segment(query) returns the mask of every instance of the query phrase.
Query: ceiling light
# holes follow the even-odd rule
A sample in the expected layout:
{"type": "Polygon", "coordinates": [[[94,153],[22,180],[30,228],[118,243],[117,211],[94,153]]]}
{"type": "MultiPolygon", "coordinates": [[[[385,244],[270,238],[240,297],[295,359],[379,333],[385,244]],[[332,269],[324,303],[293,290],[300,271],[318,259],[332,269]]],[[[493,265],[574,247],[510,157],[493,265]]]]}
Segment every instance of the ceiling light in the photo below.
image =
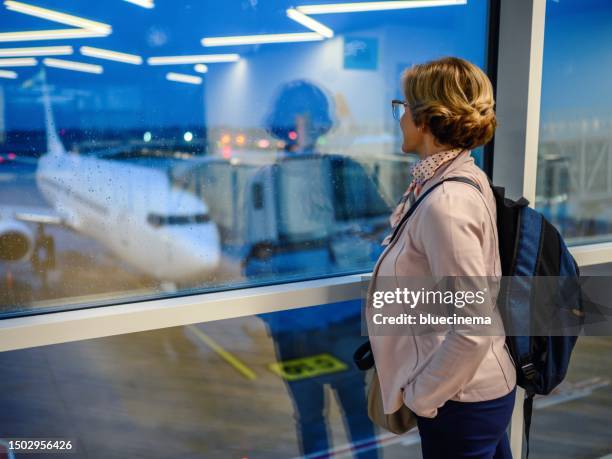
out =
{"type": "Polygon", "coordinates": [[[13,71],[5,70],[0,70],[0,78],[15,79],[17,78],[17,73],[13,71]]]}
{"type": "Polygon", "coordinates": [[[306,5],[295,7],[301,12],[305,14],[320,14],[343,13],[373,11],[393,10],[426,7],[463,5],[467,4],[467,0],[408,0],[404,1],[386,1],[370,2],[348,3],[327,4],[313,5],[306,5]]]}
{"type": "Polygon", "coordinates": [[[327,38],[332,38],[334,35],[334,31],[317,21],[309,17],[295,9],[291,8],[286,10],[287,16],[291,19],[314,31],[327,38]]]}
{"type": "Polygon", "coordinates": [[[146,8],[151,9],[155,6],[154,5],[153,0],[124,0],[127,2],[146,8]]]}
{"type": "Polygon", "coordinates": [[[143,63],[142,57],[136,55],[130,54],[114,51],[98,48],[86,46],[82,46],[80,49],[80,53],[86,56],[93,57],[115,61],[137,65],[139,65],[143,63]]]}
{"type": "Polygon", "coordinates": [[[277,43],[290,43],[295,42],[318,41],[324,39],[319,33],[308,32],[306,33],[270,34],[238,36],[215,37],[203,38],[201,41],[202,45],[207,47],[216,46],[247,45],[254,44],[277,43]]]}
{"type": "Polygon", "coordinates": [[[37,60],[29,57],[23,58],[16,58],[0,59],[0,67],[16,67],[33,66],[37,65],[37,60]]]}
{"type": "Polygon", "coordinates": [[[165,79],[172,81],[186,83],[193,84],[197,85],[202,83],[202,78],[198,76],[189,75],[172,72],[168,72],[165,79]]]}
{"type": "Polygon", "coordinates": [[[83,72],[99,74],[103,73],[103,67],[99,65],[90,64],[79,62],[71,61],[60,59],[49,58],[45,58],[43,62],[46,66],[51,67],[69,70],[79,71],[83,72]]]}
{"type": "Polygon", "coordinates": [[[93,31],[110,34],[112,32],[112,28],[110,25],[59,12],[52,10],[35,6],[12,0],[5,0],[4,3],[7,9],[13,11],[57,22],[64,24],[82,28],[93,31]]]}
{"type": "Polygon", "coordinates": [[[146,60],[149,65],[164,65],[185,64],[208,63],[233,62],[238,61],[240,57],[238,54],[214,54],[212,55],[193,55],[171,56],[165,56],[151,57],[146,60]]]}
{"type": "Polygon", "coordinates": [[[41,30],[31,31],[9,32],[0,33],[0,42],[27,41],[58,39],[79,38],[102,37],[110,34],[105,32],[104,33],[92,30],[82,29],[56,29],[54,30],[41,30]]]}
{"type": "Polygon", "coordinates": [[[204,64],[197,64],[194,66],[194,70],[199,73],[207,73],[208,69],[208,67],[204,64]]]}
{"type": "Polygon", "coordinates": [[[61,55],[69,55],[73,54],[73,48],[70,46],[50,46],[46,47],[33,47],[11,48],[0,48],[0,57],[23,56],[38,56],[61,55]]]}

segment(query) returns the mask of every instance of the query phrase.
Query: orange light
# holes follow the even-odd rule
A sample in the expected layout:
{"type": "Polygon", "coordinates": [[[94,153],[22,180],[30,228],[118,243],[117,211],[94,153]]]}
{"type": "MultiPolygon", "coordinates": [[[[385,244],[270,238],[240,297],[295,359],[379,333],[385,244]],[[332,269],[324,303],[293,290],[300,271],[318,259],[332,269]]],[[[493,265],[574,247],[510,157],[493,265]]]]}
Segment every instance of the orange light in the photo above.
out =
{"type": "Polygon", "coordinates": [[[235,140],[237,145],[244,145],[246,140],[244,135],[240,134],[238,135],[237,135],[235,140]]]}
{"type": "Polygon", "coordinates": [[[229,144],[231,140],[231,136],[228,134],[223,134],[220,140],[222,144],[229,144]]]}
{"type": "Polygon", "coordinates": [[[298,136],[297,137],[297,133],[294,131],[290,131],[288,135],[289,139],[292,140],[296,140],[298,136]]]}

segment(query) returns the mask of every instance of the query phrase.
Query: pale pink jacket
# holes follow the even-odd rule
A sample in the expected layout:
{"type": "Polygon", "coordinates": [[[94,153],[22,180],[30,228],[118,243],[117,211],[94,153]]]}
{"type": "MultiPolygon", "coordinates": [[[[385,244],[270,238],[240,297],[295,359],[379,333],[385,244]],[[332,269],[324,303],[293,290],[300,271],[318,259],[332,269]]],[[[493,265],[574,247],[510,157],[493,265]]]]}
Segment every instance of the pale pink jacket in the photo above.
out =
{"type": "MultiPolygon", "coordinates": [[[[501,276],[501,267],[498,247],[495,202],[485,174],[474,162],[469,151],[464,151],[453,160],[441,166],[423,186],[421,194],[444,177],[459,176],[470,178],[480,186],[482,193],[469,184],[457,182],[445,182],[428,195],[379,258],[373,271],[373,276],[501,276]]],[[[508,394],[516,385],[516,373],[503,336],[467,336],[459,334],[448,334],[444,336],[369,336],[381,385],[385,413],[393,413],[404,403],[418,415],[431,418],[437,416],[437,410],[448,400],[469,402],[489,400],[508,394]]]]}

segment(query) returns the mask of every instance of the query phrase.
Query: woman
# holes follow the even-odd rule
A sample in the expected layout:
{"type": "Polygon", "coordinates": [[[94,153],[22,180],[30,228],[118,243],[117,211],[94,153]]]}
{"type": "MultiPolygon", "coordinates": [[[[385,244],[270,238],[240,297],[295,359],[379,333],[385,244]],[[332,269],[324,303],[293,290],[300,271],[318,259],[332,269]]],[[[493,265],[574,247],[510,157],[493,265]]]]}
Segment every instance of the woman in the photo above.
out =
{"type": "MultiPolygon", "coordinates": [[[[383,242],[387,247],[379,259],[373,275],[398,277],[478,276],[501,277],[501,269],[497,238],[495,201],[485,173],[474,164],[469,151],[490,141],[496,126],[492,86],[486,75],[478,68],[465,60],[449,57],[415,66],[405,72],[402,79],[405,101],[394,101],[394,114],[399,117],[403,137],[402,152],[417,152],[421,160],[411,168],[413,180],[390,219],[393,228],[413,201],[432,186],[447,177],[465,177],[478,184],[480,191],[470,184],[455,181],[446,181],[428,194],[393,239],[389,235],[383,242]]],[[[514,405],[516,378],[515,369],[503,336],[468,336],[449,332],[443,335],[401,336],[370,336],[380,383],[385,413],[393,413],[405,404],[416,414],[424,459],[483,458],[512,458],[506,431],[514,405]]]]}

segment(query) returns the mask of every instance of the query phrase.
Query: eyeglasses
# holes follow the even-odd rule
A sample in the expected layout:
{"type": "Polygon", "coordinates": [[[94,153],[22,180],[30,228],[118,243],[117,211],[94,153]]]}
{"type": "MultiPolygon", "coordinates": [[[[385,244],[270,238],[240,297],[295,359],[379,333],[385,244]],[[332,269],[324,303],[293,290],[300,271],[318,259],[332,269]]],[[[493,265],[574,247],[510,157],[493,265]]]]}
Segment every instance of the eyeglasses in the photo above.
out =
{"type": "Polygon", "coordinates": [[[392,111],[394,119],[398,121],[400,120],[406,110],[406,107],[408,107],[408,103],[404,101],[395,99],[391,101],[392,105],[392,111]]]}

